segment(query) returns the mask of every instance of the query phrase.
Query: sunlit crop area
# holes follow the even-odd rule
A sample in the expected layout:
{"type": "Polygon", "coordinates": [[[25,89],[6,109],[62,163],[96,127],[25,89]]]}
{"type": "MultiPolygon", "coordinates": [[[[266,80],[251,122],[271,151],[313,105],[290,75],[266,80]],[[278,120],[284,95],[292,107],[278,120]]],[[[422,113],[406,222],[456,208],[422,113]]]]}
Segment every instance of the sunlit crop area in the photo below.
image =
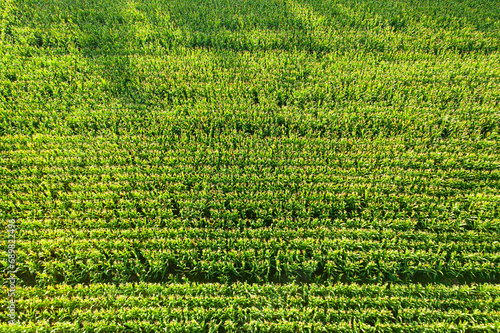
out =
{"type": "Polygon", "coordinates": [[[16,324],[9,324],[8,293],[9,262],[7,237],[1,237],[0,332],[500,332],[500,6],[496,0],[103,0],[0,0],[0,220],[16,222],[16,324]]]}

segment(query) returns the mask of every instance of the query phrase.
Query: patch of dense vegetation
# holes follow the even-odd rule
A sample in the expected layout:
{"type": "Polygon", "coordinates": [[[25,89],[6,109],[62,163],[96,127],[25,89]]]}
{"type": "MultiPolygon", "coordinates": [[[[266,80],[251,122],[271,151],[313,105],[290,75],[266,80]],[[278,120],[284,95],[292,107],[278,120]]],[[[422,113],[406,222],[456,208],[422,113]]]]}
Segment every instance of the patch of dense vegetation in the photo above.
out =
{"type": "MultiPolygon", "coordinates": [[[[498,332],[500,319],[500,49],[500,9],[496,1],[456,0],[431,1],[319,0],[186,0],[81,0],[0,0],[0,219],[17,221],[18,325],[8,325],[7,297],[1,297],[0,332],[263,332],[498,332]]],[[[2,285],[8,285],[7,251],[2,251],[2,285]]],[[[0,246],[6,250],[8,241],[2,238],[0,246]]]]}

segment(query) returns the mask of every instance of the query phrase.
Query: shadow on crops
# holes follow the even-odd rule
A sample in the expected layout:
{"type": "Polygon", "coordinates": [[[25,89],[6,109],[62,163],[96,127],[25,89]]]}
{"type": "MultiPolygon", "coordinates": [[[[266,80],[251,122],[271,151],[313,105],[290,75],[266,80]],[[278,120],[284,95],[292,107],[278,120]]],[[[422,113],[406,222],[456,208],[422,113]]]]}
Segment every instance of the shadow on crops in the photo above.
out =
{"type": "MultiPolygon", "coordinates": [[[[339,32],[353,30],[360,32],[366,31],[368,36],[358,37],[353,40],[347,40],[347,44],[357,43],[362,39],[368,39],[369,45],[368,50],[376,48],[377,42],[393,43],[385,37],[393,33],[403,35],[406,47],[412,49],[426,52],[447,51],[453,51],[460,54],[472,52],[495,52],[500,48],[499,27],[497,23],[500,18],[500,9],[493,0],[484,1],[470,0],[461,1],[447,0],[438,2],[430,0],[421,1],[413,0],[393,0],[387,1],[365,0],[358,1],[344,0],[296,0],[303,5],[307,5],[315,11],[322,14],[327,20],[329,25],[339,32]],[[392,33],[388,33],[383,29],[389,29],[392,33]]],[[[381,52],[385,52],[385,47],[379,47],[381,52]]],[[[392,46],[400,47],[397,43],[392,46]]]]}
{"type": "MultiPolygon", "coordinates": [[[[319,27],[314,22],[321,18],[321,14],[311,11],[310,7],[304,7],[298,1],[264,0],[255,1],[241,0],[226,2],[211,0],[154,2],[122,0],[107,6],[105,1],[100,2],[104,14],[96,8],[87,15],[72,14],[81,30],[78,46],[86,57],[94,57],[100,55],[122,55],[147,54],[159,49],[170,51],[180,47],[193,48],[203,48],[230,51],[274,50],[289,51],[301,50],[310,51],[325,51],[324,41],[314,36],[314,30],[319,27]]],[[[73,5],[71,12],[76,12],[85,5],[73,5]]]]}
{"type": "MultiPolygon", "coordinates": [[[[124,105],[139,103],[144,100],[145,96],[141,96],[139,87],[135,82],[137,76],[133,56],[141,52],[144,44],[148,42],[148,29],[152,30],[147,15],[143,11],[139,2],[122,0],[114,1],[108,0],[94,1],[56,0],[48,4],[26,2],[19,6],[18,11],[22,13],[17,24],[21,27],[30,27],[32,34],[27,41],[27,46],[35,50],[35,54],[48,55],[65,55],[70,54],[84,60],[85,67],[76,69],[89,77],[100,77],[107,83],[106,88],[108,94],[124,105]]],[[[155,20],[154,14],[150,14],[150,19],[155,20]]],[[[151,13],[156,12],[153,7],[151,13]]]]}
{"type": "MultiPolygon", "coordinates": [[[[344,0],[327,1],[307,0],[234,0],[227,2],[213,0],[189,1],[100,0],[94,1],[57,0],[48,5],[35,3],[19,10],[29,12],[20,23],[35,26],[37,31],[30,42],[34,47],[65,50],[69,45],[86,60],[93,72],[101,76],[108,82],[107,91],[118,102],[125,105],[149,104],[151,98],[144,91],[144,87],[140,80],[142,67],[136,63],[141,56],[151,55],[157,58],[182,48],[200,48],[221,51],[210,53],[216,61],[227,62],[233,52],[263,50],[294,51],[298,50],[317,53],[361,49],[372,52],[383,52],[388,47],[381,37],[368,31],[378,24],[409,35],[413,26],[426,15],[430,28],[454,28],[458,25],[468,23],[487,29],[492,23],[482,17],[496,18],[500,13],[484,4],[475,6],[475,11],[467,10],[474,6],[473,0],[457,4],[452,1],[444,2],[448,9],[445,15],[437,10],[437,5],[427,1],[416,4],[411,0],[381,2],[366,0],[355,2],[344,0]],[[357,31],[348,37],[343,31],[357,31]]],[[[472,44],[466,41],[456,41],[456,48],[464,52],[496,47],[498,43],[487,46],[472,44]]],[[[433,50],[445,47],[437,45],[433,50]]],[[[412,44],[408,48],[419,48],[412,44]]]]}
{"type": "MultiPolygon", "coordinates": [[[[94,1],[56,0],[48,5],[28,2],[18,10],[22,13],[18,26],[30,26],[34,33],[29,40],[29,46],[38,50],[43,54],[56,53],[69,53],[84,59],[87,65],[86,71],[93,76],[102,77],[107,83],[107,93],[117,102],[122,105],[147,104],[150,98],[144,91],[144,83],[140,81],[145,75],[143,66],[137,63],[151,55],[161,61],[161,56],[177,51],[181,48],[200,48],[221,51],[210,53],[214,60],[229,64],[232,52],[255,50],[272,50],[293,51],[297,49],[310,51],[319,48],[304,22],[297,18],[284,1],[272,0],[219,2],[214,0],[153,2],[143,1],[108,0],[94,1]]],[[[165,70],[165,66],[160,66],[161,70],[165,70]]]]}
{"type": "Polygon", "coordinates": [[[320,43],[312,36],[310,28],[304,18],[297,15],[293,10],[293,1],[268,0],[250,1],[243,0],[233,1],[229,4],[217,1],[203,0],[204,1],[178,2],[172,2],[169,10],[173,23],[186,33],[184,45],[188,47],[195,47],[210,48],[234,51],[270,50],[293,51],[298,50],[313,51],[320,51],[320,43]]]}
{"type": "MultiPolygon", "coordinates": [[[[33,25],[35,34],[30,43],[32,47],[50,51],[72,53],[84,59],[91,74],[95,76],[101,76],[107,83],[107,93],[120,105],[148,105],[151,101],[151,94],[146,93],[147,88],[141,78],[147,76],[144,70],[148,67],[137,63],[151,56],[161,61],[161,57],[167,54],[178,52],[180,48],[189,49],[200,48],[214,50],[211,54],[215,62],[224,63],[230,66],[233,60],[233,52],[258,50],[274,50],[287,51],[304,50],[309,52],[326,50],[314,35],[309,24],[316,13],[303,13],[307,18],[296,11],[292,1],[267,0],[251,1],[236,0],[229,3],[212,0],[153,2],[141,1],[109,0],[93,1],[58,0],[49,6],[36,4],[21,9],[29,12],[24,14],[26,19],[19,24],[33,25]]],[[[163,64],[159,70],[166,70],[163,64]]]]}
{"type": "Polygon", "coordinates": [[[172,21],[184,34],[178,42],[184,46],[221,49],[236,51],[268,50],[321,52],[361,50],[369,52],[385,52],[389,48],[401,48],[400,43],[394,34],[405,36],[405,48],[427,52],[454,51],[459,53],[478,52],[491,52],[499,49],[498,27],[495,22],[500,18],[500,10],[493,6],[493,1],[481,2],[472,0],[459,2],[451,0],[438,3],[434,1],[396,0],[385,2],[370,0],[355,1],[345,0],[320,1],[316,0],[262,0],[256,1],[234,0],[229,3],[212,0],[200,1],[171,1],[166,9],[172,21]],[[462,31],[465,27],[484,33],[478,35],[473,32],[462,31]],[[436,36],[436,40],[428,40],[429,30],[436,36]]]}
{"type": "Polygon", "coordinates": [[[455,30],[466,24],[479,31],[491,31],[494,27],[494,22],[500,20],[500,10],[494,0],[479,1],[475,0],[467,0],[463,1],[447,0],[438,2],[431,0],[391,0],[387,1],[367,0],[356,1],[348,0],[329,0],[325,1],[313,0],[297,0],[303,4],[308,4],[317,11],[330,18],[332,23],[340,27],[362,27],[371,24],[373,20],[380,21],[396,30],[405,30],[411,33],[415,23],[421,23],[430,28],[440,28],[450,30],[455,30]]]}

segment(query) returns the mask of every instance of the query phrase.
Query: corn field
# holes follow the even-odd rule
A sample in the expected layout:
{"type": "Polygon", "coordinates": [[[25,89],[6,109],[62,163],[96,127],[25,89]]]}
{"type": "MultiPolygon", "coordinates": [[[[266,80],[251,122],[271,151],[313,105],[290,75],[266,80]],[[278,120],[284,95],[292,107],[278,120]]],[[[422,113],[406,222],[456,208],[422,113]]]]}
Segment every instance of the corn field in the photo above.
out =
{"type": "Polygon", "coordinates": [[[500,332],[500,4],[495,0],[53,0],[0,0],[0,218],[3,227],[0,242],[0,332],[500,332]],[[15,323],[9,323],[9,284],[16,265],[15,323]],[[9,221],[15,221],[15,245],[7,238],[9,221]]]}

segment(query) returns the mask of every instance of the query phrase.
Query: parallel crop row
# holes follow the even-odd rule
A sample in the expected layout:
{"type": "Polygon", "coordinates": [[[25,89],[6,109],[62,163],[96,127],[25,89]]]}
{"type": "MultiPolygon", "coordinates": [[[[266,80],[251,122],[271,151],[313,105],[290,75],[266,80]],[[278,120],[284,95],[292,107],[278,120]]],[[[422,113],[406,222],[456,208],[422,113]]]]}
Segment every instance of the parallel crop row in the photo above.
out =
{"type": "MultiPolygon", "coordinates": [[[[212,284],[182,284],[160,285],[139,283],[135,284],[110,285],[96,284],[89,287],[60,285],[46,289],[34,288],[20,288],[18,306],[22,313],[20,321],[29,332],[37,330],[44,331],[50,323],[58,322],[50,328],[58,332],[72,332],[80,329],[108,331],[125,331],[130,328],[145,332],[162,330],[170,332],[202,332],[223,330],[229,332],[293,332],[299,330],[321,332],[378,332],[386,330],[395,330],[401,332],[433,331],[448,332],[486,332],[499,327],[492,324],[500,319],[499,289],[493,285],[450,287],[431,285],[374,285],[338,284],[325,286],[286,284],[282,285],[212,284]],[[74,318],[76,323],[67,319],[74,318]]],[[[6,326],[0,327],[5,332],[6,326]]]]}
{"type": "Polygon", "coordinates": [[[487,234],[461,234],[445,233],[426,237],[426,233],[401,233],[392,231],[331,229],[296,230],[284,228],[276,229],[249,229],[247,225],[238,230],[216,230],[208,222],[205,229],[144,229],[115,231],[95,230],[84,233],[70,229],[53,232],[38,231],[21,234],[17,245],[20,273],[29,284],[76,283],[118,282],[123,281],[177,281],[183,279],[209,281],[287,282],[292,281],[315,282],[356,281],[372,282],[393,281],[405,282],[432,281],[447,283],[482,281],[496,282],[500,280],[500,244],[495,237],[487,234]]]}
{"type": "Polygon", "coordinates": [[[97,219],[187,219],[198,225],[200,219],[207,219],[210,225],[222,227],[236,227],[242,219],[250,227],[277,225],[275,221],[319,219],[324,226],[337,220],[358,219],[365,221],[407,219],[417,229],[498,230],[498,154],[489,143],[479,155],[476,146],[467,143],[461,152],[444,142],[430,150],[421,143],[410,148],[403,140],[352,141],[290,139],[279,141],[250,138],[241,139],[236,135],[218,143],[206,144],[193,142],[165,144],[151,139],[137,142],[120,139],[113,142],[103,142],[102,136],[91,146],[77,141],[73,144],[58,142],[52,138],[41,137],[27,149],[18,144],[17,150],[10,150],[14,137],[6,137],[0,170],[5,183],[0,191],[10,197],[0,204],[4,217],[40,219],[48,218],[97,219]],[[36,147],[49,146],[53,148],[39,151],[36,147]],[[92,154],[93,149],[103,149],[101,154],[92,154]]]}

